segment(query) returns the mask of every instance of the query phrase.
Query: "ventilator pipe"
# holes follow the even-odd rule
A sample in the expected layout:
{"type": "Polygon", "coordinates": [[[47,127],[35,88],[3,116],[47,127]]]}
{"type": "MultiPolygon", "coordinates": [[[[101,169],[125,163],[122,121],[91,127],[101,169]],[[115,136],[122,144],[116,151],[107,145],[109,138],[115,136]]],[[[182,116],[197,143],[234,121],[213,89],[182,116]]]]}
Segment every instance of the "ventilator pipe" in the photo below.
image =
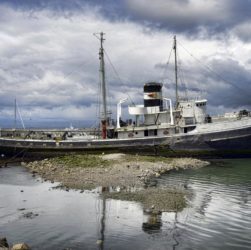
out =
{"type": "Polygon", "coordinates": [[[123,98],[125,99],[121,99],[117,104],[117,128],[120,128],[120,121],[122,113],[121,104],[125,102],[125,100],[126,102],[128,98],[123,98]]]}
{"type": "Polygon", "coordinates": [[[170,110],[170,115],[171,121],[170,125],[174,125],[173,113],[172,108],[172,103],[171,99],[166,98],[162,98],[166,101],[166,108],[168,106],[167,103],[169,100],[170,110]]]}

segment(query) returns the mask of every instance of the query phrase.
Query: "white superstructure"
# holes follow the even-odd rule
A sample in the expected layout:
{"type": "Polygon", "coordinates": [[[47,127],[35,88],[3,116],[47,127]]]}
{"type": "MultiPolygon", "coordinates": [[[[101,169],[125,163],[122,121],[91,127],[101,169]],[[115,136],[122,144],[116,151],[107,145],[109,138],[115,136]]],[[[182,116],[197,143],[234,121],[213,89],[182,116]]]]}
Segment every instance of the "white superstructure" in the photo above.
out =
{"type": "Polygon", "coordinates": [[[162,90],[162,84],[160,83],[151,82],[144,85],[144,105],[137,105],[129,106],[128,109],[129,114],[133,116],[132,123],[127,124],[121,120],[121,104],[125,100],[118,102],[118,116],[121,122],[117,123],[117,137],[118,139],[146,137],[151,136],[161,137],[167,135],[178,133],[186,133],[196,128],[196,124],[202,124],[208,122],[206,119],[206,110],[207,100],[203,99],[199,100],[180,100],[175,110],[172,104],[171,99],[163,97],[162,90]]]}

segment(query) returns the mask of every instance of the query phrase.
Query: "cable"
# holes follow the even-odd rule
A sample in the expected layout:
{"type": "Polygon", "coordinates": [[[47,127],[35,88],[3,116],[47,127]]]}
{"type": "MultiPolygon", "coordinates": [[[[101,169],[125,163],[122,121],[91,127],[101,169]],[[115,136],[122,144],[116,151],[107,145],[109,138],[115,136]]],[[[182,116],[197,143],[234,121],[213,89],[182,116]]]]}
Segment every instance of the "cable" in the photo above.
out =
{"type": "Polygon", "coordinates": [[[23,129],[25,129],[25,127],[23,119],[21,113],[19,109],[18,103],[16,102],[17,111],[19,115],[23,129]]]}
{"type": "MultiPolygon", "coordinates": [[[[120,77],[116,69],[111,61],[111,60],[108,55],[105,49],[104,51],[106,58],[107,56],[108,61],[110,64],[112,68],[118,79],[121,83],[123,85],[125,85],[121,78],[120,77]]],[[[135,104],[129,94],[126,92],[126,94],[130,100],[133,105],[135,105],[135,104]]]]}
{"type": "Polygon", "coordinates": [[[192,54],[179,42],[178,42],[181,47],[194,59],[202,66],[210,72],[214,74],[220,79],[226,83],[237,89],[241,91],[248,97],[249,97],[251,96],[247,94],[245,90],[237,86],[233,83],[227,80],[220,75],[216,72],[213,70],[208,66],[204,64],[203,63],[202,61],[198,59],[192,54]]]}
{"type": "MultiPolygon", "coordinates": [[[[73,70],[71,71],[63,77],[63,79],[67,79],[68,77],[74,73],[78,72],[80,70],[73,70]]],[[[94,58],[92,58],[92,59],[77,66],[80,67],[81,66],[82,68],[82,66],[90,64],[93,60],[94,62],[94,58]]]]}
{"type": "Polygon", "coordinates": [[[179,65],[178,69],[180,74],[178,74],[178,76],[180,79],[181,84],[184,84],[185,88],[185,99],[188,100],[188,85],[185,80],[183,69],[181,66],[181,62],[180,57],[178,51],[177,52],[177,56],[179,64],[179,65]]]}
{"type": "Polygon", "coordinates": [[[161,81],[165,82],[164,81],[164,75],[166,74],[168,66],[170,62],[171,55],[173,50],[173,48],[171,48],[169,55],[168,60],[166,64],[166,67],[164,68],[163,75],[161,79],[161,81]]]}

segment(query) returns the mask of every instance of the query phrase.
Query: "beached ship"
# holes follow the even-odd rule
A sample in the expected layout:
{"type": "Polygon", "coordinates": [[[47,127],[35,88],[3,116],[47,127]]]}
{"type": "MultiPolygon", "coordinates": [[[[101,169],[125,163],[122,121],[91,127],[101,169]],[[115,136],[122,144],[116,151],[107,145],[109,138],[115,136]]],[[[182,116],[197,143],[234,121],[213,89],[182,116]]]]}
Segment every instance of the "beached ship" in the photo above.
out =
{"type": "Polygon", "coordinates": [[[115,149],[125,150],[147,148],[159,149],[169,152],[216,152],[247,153],[251,152],[251,113],[245,110],[240,112],[216,117],[212,117],[207,114],[207,99],[184,100],[179,98],[178,88],[176,44],[176,36],[174,39],[174,43],[176,91],[176,99],[174,104],[170,98],[164,96],[162,92],[162,83],[152,82],[144,84],[144,103],[141,105],[134,105],[128,106],[128,111],[132,118],[127,122],[122,122],[122,110],[121,106],[127,99],[120,100],[117,105],[117,119],[116,124],[111,124],[107,109],[104,59],[103,38],[104,33],[97,34],[101,44],[99,53],[100,65],[100,75],[102,95],[102,113],[100,129],[90,131],[87,133],[83,130],[33,130],[17,129],[1,130],[0,145],[0,153],[19,154],[39,152],[41,153],[50,152],[61,152],[78,151],[115,149]]]}

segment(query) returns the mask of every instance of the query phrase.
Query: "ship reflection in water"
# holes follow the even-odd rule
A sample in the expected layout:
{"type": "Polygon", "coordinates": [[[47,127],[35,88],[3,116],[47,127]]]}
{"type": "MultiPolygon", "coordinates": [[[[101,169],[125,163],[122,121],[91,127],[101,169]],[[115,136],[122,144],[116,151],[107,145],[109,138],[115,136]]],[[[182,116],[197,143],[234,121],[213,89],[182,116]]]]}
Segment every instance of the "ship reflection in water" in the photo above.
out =
{"type": "Polygon", "coordinates": [[[34,177],[22,167],[0,168],[0,237],[7,237],[10,244],[17,242],[25,242],[35,249],[201,249],[202,245],[204,249],[248,249],[251,245],[251,175],[250,171],[251,159],[244,160],[228,160],[222,167],[215,164],[205,168],[171,173],[158,179],[158,185],[162,187],[185,187],[188,192],[188,206],[180,212],[165,212],[154,214],[143,210],[139,203],[102,198],[99,194],[102,190],[87,191],[83,193],[71,190],[67,192],[63,190],[51,188],[57,183],[42,182],[34,177]],[[32,213],[38,215],[30,218],[24,215],[32,213]]]}
{"type": "Polygon", "coordinates": [[[159,233],[161,230],[162,225],[161,216],[162,213],[161,212],[159,213],[145,213],[147,216],[147,222],[143,222],[142,226],[142,230],[147,233],[151,234],[155,233],[159,233]]]}

